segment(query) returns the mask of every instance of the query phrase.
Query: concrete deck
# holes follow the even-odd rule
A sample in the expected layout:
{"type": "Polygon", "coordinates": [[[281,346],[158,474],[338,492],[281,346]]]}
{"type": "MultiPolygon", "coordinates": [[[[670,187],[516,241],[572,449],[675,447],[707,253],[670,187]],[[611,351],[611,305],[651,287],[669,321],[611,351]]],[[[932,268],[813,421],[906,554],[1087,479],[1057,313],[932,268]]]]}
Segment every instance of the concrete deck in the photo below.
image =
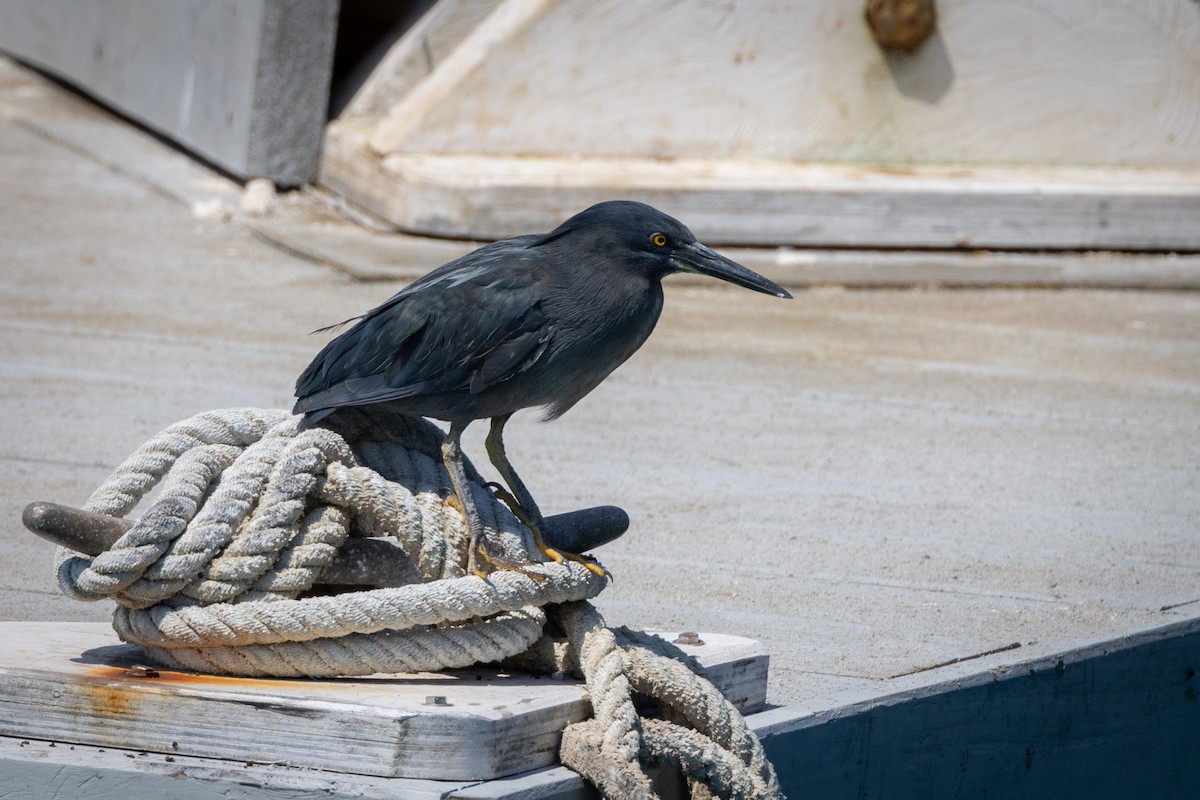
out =
{"type": "MultiPolygon", "coordinates": [[[[667,308],[658,330],[639,354],[561,420],[545,426],[530,412],[510,425],[510,454],[548,514],[602,503],[620,504],[634,520],[630,534],[598,553],[617,579],[596,603],[611,624],[718,631],[762,639],[772,654],[770,702],[813,706],[848,693],[883,695],[905,677],[956,661],[954,674],[1011,664],[1200,617],[1200,295],[1178,291],[1016,290],[809,290],[788,303],[718,286],[669,281],[667,308]]],[[[239,188],[157,141],[24,70],[0,60],[0,520],[0,620],[106,620],[108,605],[80,605],[57,594],[47,545],[22,531],[19,511],[33,499],[80,504],[106,473],[153,432],[200,411],[229,406],[290,406],[292,381],[326,339],[307,332],[363,311],[396,291],[398,281],[363,282],[309,259],[236,208],[239,188]]],[[[287,197],[274,208],[275,220],[311,213],[310,199],[287,197]]],[[[345,237],[346,247],[374,247],[362,231],[345,237]]],[[[480,425],[467,451],[483,462],[480,425]]]]}

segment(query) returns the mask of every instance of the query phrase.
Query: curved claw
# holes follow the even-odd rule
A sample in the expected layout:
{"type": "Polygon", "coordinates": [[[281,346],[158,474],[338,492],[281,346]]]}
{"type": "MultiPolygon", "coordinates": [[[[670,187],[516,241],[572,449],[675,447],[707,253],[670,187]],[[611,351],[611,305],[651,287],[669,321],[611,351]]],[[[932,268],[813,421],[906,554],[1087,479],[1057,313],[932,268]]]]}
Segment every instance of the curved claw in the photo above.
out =
{"type": "MultiPolygon", "coordinates": [[[[505,487],[494,481],[486,484],[496,498],[505,504],[523,525],[529,528],[534,535],[536,545],[543,554],[557,563],[561,563],[565,560],[579,562],[596,575],[612,580],[612,574],[595,560],[569,551],[560,547],[549,533],[553,528],[549,523],[555,518],[544,518],[541,525],[535,523],[514,495],[505,487]]],[[[610,514],[609,507],[599,507],[595,509],[586,509],[563,517],[579,516],[590,512],[599,519],[599,514],[610,514]]],[[[628,520],[625,516],[620,532],[628,525],[628,520]]],[[[603,531],[606,537],[611,535],[611,531],[603,531]]],[[[610,522],[606,518],[602,522],[610,522]]]]}
{"type": "MultiPolygon", "coordinates": [[[[512,493],[505,487],[494,481],[486,484],[496,498],[505,504],[519,521],[531,530],[538,548],[544,555],[557,563],[572,561],[583,564],[590,571],[599,576],[612,580],[612,575],[607,569],[588,557],[563,550],[546,541],[540,529],[546,525],[537,525],[512,493]]],[[[504,568],[513,569],[536,578],[542,578],[520,569],[520,565],[508,564],[496,564],[504,568]]],[[[490,559],[490,563],[497,563],[490,559]]]]}
{"type": "Polygon", "coordinates": [[[583,565],[597,576],[612,580],[612,573],[593,559],[583,555],[559,550],[549,546],[543,546],[542,552],[557,563],[562,563],[566,561],[572,561],[583,565]]]}

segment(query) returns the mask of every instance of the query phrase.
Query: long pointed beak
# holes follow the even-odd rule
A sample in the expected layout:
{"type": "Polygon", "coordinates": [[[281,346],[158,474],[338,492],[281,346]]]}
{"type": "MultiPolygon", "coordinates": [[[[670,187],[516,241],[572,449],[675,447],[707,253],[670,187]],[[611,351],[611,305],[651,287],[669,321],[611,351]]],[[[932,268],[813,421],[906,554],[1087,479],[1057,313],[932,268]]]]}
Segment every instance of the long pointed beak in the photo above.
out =
{"type": "Polygon", "coordinates": [[[672,258],[672,263],[680,270],[714,277],[745,288],[783,298],[792,298],[791,294],[767,278],[727,258],[698,242],[694,242],[676,251],[672,258]]]}

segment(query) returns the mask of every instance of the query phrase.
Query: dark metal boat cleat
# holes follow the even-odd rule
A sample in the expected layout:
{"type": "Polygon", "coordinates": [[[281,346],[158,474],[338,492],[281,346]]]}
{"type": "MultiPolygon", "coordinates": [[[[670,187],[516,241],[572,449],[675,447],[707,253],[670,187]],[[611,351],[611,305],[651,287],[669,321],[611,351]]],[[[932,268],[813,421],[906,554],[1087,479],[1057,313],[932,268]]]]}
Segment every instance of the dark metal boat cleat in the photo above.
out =
{"type": "MultiPolygon", "coordinates": [[[[28,504],[22,514],[22,522],[28,530],[53,543],[89,556],[95,556],[107,550],[134,525],[134,521],[90,512],[50,502],[36,502],[28,504]]],[[[399,546],[386,538],[350,538],[345,542],[333,561],[321,574],[320,583],[326,585],[392,587],[420,582],[419,572],[399,546]]],[[[618,538],[628,530],[629,518],[625,511],[615,506],[599,506],[544,518],[542,536],[551,546],[572,552],[586,552],[618,538]]]]}

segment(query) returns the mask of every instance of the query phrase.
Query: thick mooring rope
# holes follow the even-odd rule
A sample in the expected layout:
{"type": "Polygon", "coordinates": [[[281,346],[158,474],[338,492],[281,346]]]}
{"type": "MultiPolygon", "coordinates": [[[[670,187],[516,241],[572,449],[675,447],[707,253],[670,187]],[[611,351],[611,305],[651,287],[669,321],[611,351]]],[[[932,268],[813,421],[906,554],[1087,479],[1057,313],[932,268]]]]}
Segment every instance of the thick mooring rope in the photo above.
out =
{"type": "Polygon", "coordinates": [[[656,798],[643,765],[649,762],[673,766],[692,782],[692,798],[783,798],[775,773],[758,740],[741,715],[704,676],[703,670],[681,651],[661,638],[623,628],[609,630],[594,607],[584,601],[556,606],[553,614],[571,644],[566,657],[576,659],[585,677],[592,697],[593,719],[567,726],[559,753],[563,764],[578,772],[611,798],[656,798]],[[634,697],[656,700],[665,719],[639,717],[634,708],[634,697]]]}
{"type": "MultiPolygon", "coordinates": [[[[693,797],[782,798],[770,764],[741,717],[681,652],[654,636],[608,628],[586,600],[602,591],[607,581],[577,562],[533,564],[529,569],[542,580],[514,571],[496,571],[486,580],[465,573],[468,534],[460,511],[448,501],[451,483],[440,458],[441,431],[420,418],[393,416],[381,424],[367,415],[357,431],[299,430],[299,419],[282,410],[232,409],[205,413],[171,426],[139,448],[95,491],[85,510],[123,518],[157,487],[157,494],[137,522],[110,549],[92,558],[61,551],[57,578],[62,591],[79,600],[115,599],[114,627],[123,640],[142,646],[150,657],[170,667],[244,676],[325,677],[450,669],[543,652],[542,669],[582,670],[592,697],[595,718],[567,727],[561,759],[615,800],[655,797],[643,763],[673,764],[693,781],[693,797]],[[398,587],[320,594],[311,591],[348,537],[393,536],[422,581],[398,587]],[[642,719],[634,708],[634,696],[656,699],[667,720],[642,719]],[[568,639],[556,652],[542,635],[548,612],[568,639]]],[[[538,556],[529,531],[468,466],[471,490],[493,548],[515,561],[538,556]]]]}

